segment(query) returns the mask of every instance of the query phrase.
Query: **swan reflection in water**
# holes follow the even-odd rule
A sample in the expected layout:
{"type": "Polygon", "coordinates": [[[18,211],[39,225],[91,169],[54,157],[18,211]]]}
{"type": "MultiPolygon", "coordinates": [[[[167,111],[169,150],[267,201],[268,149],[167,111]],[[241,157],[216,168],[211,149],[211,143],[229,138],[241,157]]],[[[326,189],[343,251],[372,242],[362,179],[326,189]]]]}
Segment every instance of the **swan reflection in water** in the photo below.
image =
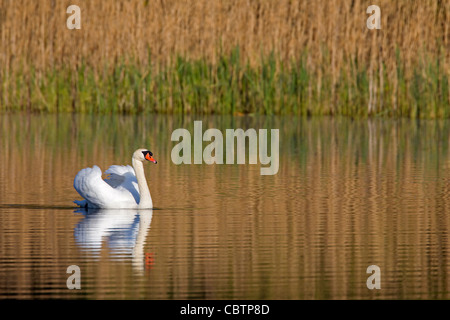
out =
{"type": "Polygon", "coordinates": [[[104,243],[106,244],[112,257],[116,257],[120,259],[127,258],[131,258],[132,264],[135,269],[141,273],[146,269],[152,268],[153,262],[153,253],[144,253],[144,248],[148,231],[151,223],[153,211],[152,209],[139,210],[133,209],[91,209],[87,210],[83,208],[75,211],[84,215],[84,217],[76,226],[74,230],[75,241],[82,249],[89,252],[95,256],[99,256],[104,243]]]}

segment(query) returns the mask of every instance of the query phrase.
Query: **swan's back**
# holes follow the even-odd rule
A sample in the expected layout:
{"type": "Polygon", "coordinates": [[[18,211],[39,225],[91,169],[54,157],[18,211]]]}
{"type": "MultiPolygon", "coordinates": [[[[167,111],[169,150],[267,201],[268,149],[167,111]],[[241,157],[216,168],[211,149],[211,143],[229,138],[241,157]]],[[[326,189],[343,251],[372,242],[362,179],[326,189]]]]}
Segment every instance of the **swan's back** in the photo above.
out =
{"type": "Polygon", "coordinates": [[[101,169],[95,165],[91,168],[86,168],[79,171],[74,180],[74,187],[77,191],[87,202],[87,206],[93,208],[136,208],[138,204],[139,200],[136,200],[136,194],[133,194],[122,185],[126,180],[132,185],[132,179],[125,177],[120,185],[118,176],[112,183],[115,187],[112,186],[102,179],[102,174],[101,169]]]}

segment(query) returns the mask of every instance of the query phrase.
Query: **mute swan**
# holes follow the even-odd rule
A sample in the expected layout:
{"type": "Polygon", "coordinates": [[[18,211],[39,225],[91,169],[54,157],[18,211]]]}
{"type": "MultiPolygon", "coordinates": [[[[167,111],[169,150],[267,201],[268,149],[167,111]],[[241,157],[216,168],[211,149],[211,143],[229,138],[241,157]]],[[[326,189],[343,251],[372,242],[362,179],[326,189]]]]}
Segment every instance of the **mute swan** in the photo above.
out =
{"type": "Polygon", "coordinates": [[[82,207],[93,208],[124,209],[148,209],[153,207],[152,199],[150,193],[146,180],[144,172],[143,163],[145,160],[150,161],[156,164],[157,162],[153,157],[153,153],[146,149],[138,149],[133,153],[132,160],[132,166],[111,165],[104,173],[110,175],[108,179],[103,180],[101,169],[95,165],[91,168],[86,168],[79,171],[74,180],[74,188],[85,200],[73,202],[82,207]]]}

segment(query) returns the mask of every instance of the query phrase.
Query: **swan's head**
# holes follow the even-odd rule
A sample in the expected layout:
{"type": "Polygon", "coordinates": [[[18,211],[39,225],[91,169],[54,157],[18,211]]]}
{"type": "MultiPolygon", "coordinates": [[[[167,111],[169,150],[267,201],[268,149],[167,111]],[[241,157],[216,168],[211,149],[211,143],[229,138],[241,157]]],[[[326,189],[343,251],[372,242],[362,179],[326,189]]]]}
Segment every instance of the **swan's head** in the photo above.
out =
{"type": "Polygon", "coordinates": [[[145,160],[150,161],[156,164],[157,164],[157,162],[153,157],[153,153],[147,149],[145,149],[141,148],[141,149],[136,150],[133,155],[133,159],[140,160],[138,161],[144,162],[145,160]]]}

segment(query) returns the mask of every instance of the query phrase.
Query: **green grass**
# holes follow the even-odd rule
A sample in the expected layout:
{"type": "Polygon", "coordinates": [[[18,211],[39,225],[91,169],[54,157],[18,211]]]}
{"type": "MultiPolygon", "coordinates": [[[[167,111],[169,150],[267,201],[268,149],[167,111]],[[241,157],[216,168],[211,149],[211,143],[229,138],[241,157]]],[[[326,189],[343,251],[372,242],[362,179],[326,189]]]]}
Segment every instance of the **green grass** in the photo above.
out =
{"type": "Polygon", "coordinates": [[[340,115],[356,117],[377,116],[391,116],[417,118],[450,118],[449,102],[449,75],[443,71],[444,53],[436,58],[425,55],[414,69],[407,72],[402,69],[402,57],[397,53],[397,79],[387,76],[386,68],[382,68],[382,83],[377,69],[373,77],[378,88],[375,94],[377,103],[372,113],[368,111],[370,80],[370,74],[366,65],[359,65],[357,61],[347,61],[347,65],[335,74],[330,71],[326,53],[319,73],[307,67],[307,52],[303,52],[297,59],[285,63],[274,54],[261,58],[257,66],[242,62],[240,51],[237,47],[230,55],[219,55],[218,62],[214,65],[206,60],[189,60],[179,56],[175,57],[166,65],[151,63],[146,68],[120,61],[113,66],[104,66],[100,71],[84,64],[75,69],[69,66],[51,70],[39,71],[32,67],[26,73],[23,68],[13,74],[1,71],[0,111],[19,111],[59,113],[73,112],[95,114],[139,114],[143,113],[194,114],[227,114],[340,115]]]}

